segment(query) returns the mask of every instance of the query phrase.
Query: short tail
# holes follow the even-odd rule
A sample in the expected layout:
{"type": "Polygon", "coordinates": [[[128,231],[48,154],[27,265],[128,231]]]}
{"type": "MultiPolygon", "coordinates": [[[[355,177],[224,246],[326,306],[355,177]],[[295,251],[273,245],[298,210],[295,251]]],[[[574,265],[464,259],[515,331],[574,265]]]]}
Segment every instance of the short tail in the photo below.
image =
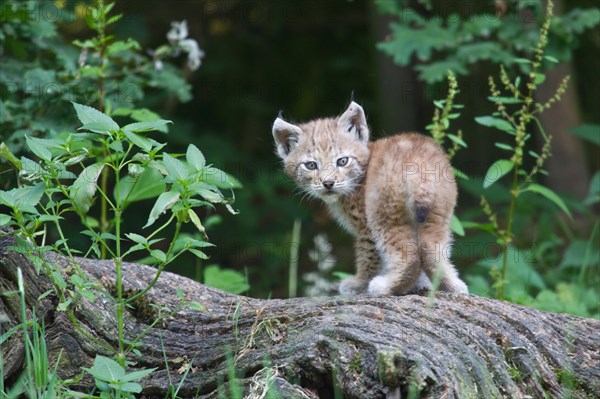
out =
{"type": "Polygon", "coordinates": [[[429,205],[428,204],[420,203],[416,203],[415,206],[415,211],[416,219],[418,223],[422,223],[426,220],[429,213],[431,209],[429,205]]]}

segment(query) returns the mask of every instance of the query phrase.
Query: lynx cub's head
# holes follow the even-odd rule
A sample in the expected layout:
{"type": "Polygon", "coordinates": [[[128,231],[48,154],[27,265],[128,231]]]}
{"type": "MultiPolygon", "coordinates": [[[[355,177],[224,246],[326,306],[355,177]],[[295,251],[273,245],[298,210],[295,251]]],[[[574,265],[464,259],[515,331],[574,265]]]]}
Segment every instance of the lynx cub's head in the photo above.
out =
{"type": "Polygon", "coordinates": [[[351,102],[347,110],[340,116],[336,118],[317,119],[303,124],[296,125],[286,122],[280,116],[274,121],[272,132],[275,140],[277,153],[283,160],[285,172],[304,190],[312,196],[318,197],[327,202],[334,202],[340,197],[353,191],[360,183],[365,172],[369,157],[369,132],[363,108],[355,102],[351,102]]]}

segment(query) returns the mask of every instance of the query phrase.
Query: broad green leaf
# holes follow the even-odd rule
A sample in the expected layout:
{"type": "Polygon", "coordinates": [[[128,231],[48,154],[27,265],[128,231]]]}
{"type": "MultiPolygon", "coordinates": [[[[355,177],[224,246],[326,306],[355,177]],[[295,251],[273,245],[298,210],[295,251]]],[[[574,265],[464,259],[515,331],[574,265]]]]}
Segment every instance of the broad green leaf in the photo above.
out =
{"type": "Polygon", "coordinates": [[[191,248],[189,248],[188,251],[190,252],[200,259],[204,260],[209,259],[208,255],[207,255],[203,252],[199,250],[191,248]]]}
{"type": "Polygon", "coordinates": [[[117,389],[123,392],[136,393],[140,393],[142,390],[142,386],[137,383],[129,382],[127,383],[111,384],[112,387],[117,389]]]}
{"type": "Polygon", "coordinates": [[[129,124],[123,127],[123,131],[128,131],[137,133],[142,132],[154,131],[159,130],[168,124],[173,122],[169,120],[157,119],[159,120],[150,120],[137,122],[129,124]]]}
{"type": "Polygon", "coordinates": [[[488,116],[482,116],[480,117],[476,117],[475,120],[478,123],[484,126],[493,127],[506,132],[513,134],[515,131],[514,127],[507,121],[499,118],[488,116]]]}
{"type": "Polygon", "coordinates": [[[127,374],[119,381],[124,382],[131,382],[139,380],[149,375],[156,370],[156,368],[152,368],[150,369],[146,369],[133,372],[127,374]]]}
{"type": "Polygon", "coordinates": [[[168,173],[168,176],[175,179],[185,180],[188,175],[188,170],[183,162],[173,157],[166,153],[163,156],[163,163],[168,173]]]}
{"type": "Polygon", "coordinates": [[[545,59],[553,63],[559,63],[559,60],[557,58],[547,55],[545,55],[544,58],[545,59]]]}
{"type": "Polygon", "coordinates": [[[117,191],[115,188],[114,196],[120,204],[120,199],[121,198],[128,203],[134,202],[156,197],[165,191],[166,185],[162,174],[154,168],[146,168],[137,178],[129,175],[119,181],[119,198],[117,198],[117,191]]]}
{"type": "Polygon", "coordinates": [[[94,128],[109,131],[119,130],[118,124],[111,118],[107,115],[101,112],[94,108],[72,102],[75,109],[80,122],[84,125],[88,124],[95,123],[94,128]]]}
{"type": "Polygon", "coordinates": [[[52,155],[45,143],[45,140],[28,136],[25,135],[27,144],[30,150],[37,156],[41,159],[47,161],[51,161],[52,155]]]}
{"type": "Polygon", "coordinates": [[[163,263],[166,261],[166,253],[161,250],[155,249],[150,252],[150,256],[154,258],[160,262],[163,263]]]}
{"type": "Polygon", "coordinates": [[[45,183],[39,183],[33,186],[27,186],[13,189],[9,191],[0,191],[0,203],[13,208],[18,208],[21,212],[36,213],[35,207],[40,201],[45,189],[45,183]]]}
{"type": "Polygon", "coordinates": [[[205,158],[200,150],[194,145],[190,144],[187,149],[186,156],[187,161],[196,171],[200,171],[204,168],[205,164],[205,158]]]}
{"type": "Polygon", "coordinates": [[[553,202],[560,208],[572,219],[572,215],[570,211],[562,199],[558,195],[548,188],[538,184],[532,183],[526,187],[523,191],[531,191],[539,194],[545,197],[553,202]]]}
{"type": "Polygon", "coordinates": [[[456,215],[453,215],[451,219],[450,227],[452,231],[461,237],[465,235],[465,232],[461,222],[456,215]]]}
{"type": "Polygon", "coordinates": [[[169,209],[179,200],[180,194],[176,192],[170,191],[169,192],[165,192],[160,195],[157,200],[151,211],[147,222],[144,228],[145,228],[153,224],[158,218],[158,217],[169,209]]]}
{"type": "Polygon", "coordinates": [[[499,160],[492,164],[489,168],[484,179],[483,186],[485,188],[487,188],[494,184],[498,180],[512,170],[514,166],[513,162],[509,160],[499,160]]]}
{"type": "Polygon", "coordinates": [[[234,294],[240,294],[247,291],[250,287],[246,281],[246,277],[241,273],[235,270],[229,269],[222,269],[216,265],[208,265],[204,271],[204,280],[205,284],[234,294]]]}
{"type": "Polygon", "coordinates": [[[138,234],[134,233],[129,233],[124,235],[132,241],[141,244],[145,244],[148,242],[146,238],[138,234]]]}
{"type": "Polygon", "coordinates": [[[219,203],[223,202],[224,198],[222,194],[218,190],[215,186],[205,183],[201,182],[197,182],[190,185],[189,188],[192,191],[201,196],[208,201],[214,203],[219,203]]]}
{"type": "Polygon", "coordinates": [[[69,189],[69,193],[73,201],[83,214],[87,213],[92,204],[97,188],[97,181],[105,164],[101,163],[97,163],[89,166],[84,169],[83,170],[73,184],[69,189]]]}
{"type": "Polygon", "coordinates": [[[152,149],[152,141],[149,139],[133,132],[128,130],[123,130],[123,132],[128,139],[134,144],[143,150],[147,152],[151,151],[152,149]]]}
{"type": "Polygon", "coordinates": [[[10,215],[6,214],[0,214],[0,226],[4,226],[9,224],[10,223],[12,219],[10,215]]]}
{"type": "Polygon", "coordinates": [[[92,369],[85,368],[81,368],[94,377],[102,381],[111,383],[120,381],[125,375],[125,370],[115,361],[106,357],[100,355],[96,355],[92,369]]]}

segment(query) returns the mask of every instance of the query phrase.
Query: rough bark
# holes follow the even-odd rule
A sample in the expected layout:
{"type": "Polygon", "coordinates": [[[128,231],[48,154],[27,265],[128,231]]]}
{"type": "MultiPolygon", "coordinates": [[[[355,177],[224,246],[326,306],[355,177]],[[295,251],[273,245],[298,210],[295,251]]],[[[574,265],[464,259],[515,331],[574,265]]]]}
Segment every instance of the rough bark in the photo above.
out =
{"type": "MultiPolygon", "coordinates": [[[[174,274],[165,273],[147,296],[147,302],[175,308],[179,302],[176,290],[181,289],[189,300],[199,302],[207,308],[203,313],[186,307],[156,327],[141,341],[142,358],[131,358],[139,368],[159,368],[143,384],[145,397],[163,397],[169,381],[163,355],[169,360],[169,370],[176,386],[181,376],[177,370],[189,363],[194,364],[180,391],[180,397],[215,398],[230,387],[228,365],[234,364],[239,383],[248,395],[251,385],[263,389],[267,374],[265,367],[278,374],[274,384],[285,398],[334,398],[334,384],[349,398],[404,398],[412,391],[425,398],[567,397],[600,397],[600,350],[598,342],[599,321],[561,314],[547,313],[509,303],[473,296],[438,294],[432,299],[423,296],[375,297],[368,296],[263,300],[228,294],[174,274]]],[[[90,365],[96,354],[111,355],[76,329],[65,313],[56,311],[56,299],[50,295],[38,301],[38,296],[52,288],[48,279],[37,274],[26,257],[6,249],[11,239],[0,237],[0,290],[16,289],[17,267],[24,271],[27,308],[44,317],[48,350],[54,360],[62,350],[60,372],[64,378],[80,375],[80,367],[90,365]]],[[[104,344],[116,346],[115,314],[110,298],[100,293],[93,303],[81,300],[73,310],[80,328],[104,344]]],[[[23,363],[23,339],[14,335],[2,348],[5,374],[9,382],[19,373],[23,363]]],[[[80,265],[90,279],[110,289],[115,274],[111,261],[80,260],[80,265]]],[[[125,288],[140,289],[154,276],[154,268],[127,263],[124,267],[125,288]]],[[[1,326],[6,329],[18,324],[20,317],[18,298],[1,296],[0,312],[10,319],[1,326]]],[[[148,325],[132,312],[126,315],[126,336],[132,337],[148,325]]],[[[50,253],[47,258],[67,272],[69,263],[63,257],[50,253]]],[[[85,378],[80,383],[84,389],[93,383],[85,378]]]]}

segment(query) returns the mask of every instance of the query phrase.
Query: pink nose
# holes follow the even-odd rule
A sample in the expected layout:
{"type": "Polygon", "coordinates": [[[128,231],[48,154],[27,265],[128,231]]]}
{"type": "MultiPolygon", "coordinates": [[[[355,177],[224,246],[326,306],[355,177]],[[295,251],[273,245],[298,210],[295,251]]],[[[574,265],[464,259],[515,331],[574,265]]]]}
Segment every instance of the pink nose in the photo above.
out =
{"type": "Polygon", "coordinates": [[[321,182],[326,189],[331,189],[334,185],[335,182],[330,180],[329,180],[321,182]]]}

